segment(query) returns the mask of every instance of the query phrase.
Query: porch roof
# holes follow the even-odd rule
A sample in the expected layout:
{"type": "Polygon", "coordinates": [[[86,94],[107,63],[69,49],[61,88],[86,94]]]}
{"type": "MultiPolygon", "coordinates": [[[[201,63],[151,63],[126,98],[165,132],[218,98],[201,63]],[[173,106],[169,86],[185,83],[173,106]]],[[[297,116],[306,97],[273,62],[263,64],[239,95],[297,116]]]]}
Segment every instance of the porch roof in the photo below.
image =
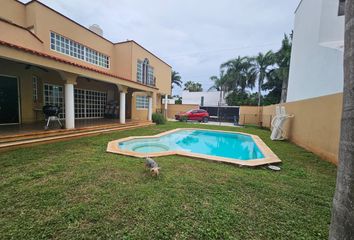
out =
{"type": "Polygon", "coordinates": [[[158,88],[140,83],[134,81],[123,77],[103,71],[83,65],[63,59],[49,54],[44,53],[31,49],[27,48],[14,44],[10,43],[0,40],[0,45],[1,45],[18,50],[31,54],[45,58],[59,62],[77,67],[87,70],[91,71],[111,77],[124,81],[135,84],[138,86],[143,86],[151,89],[158,90],[158,88]]]}

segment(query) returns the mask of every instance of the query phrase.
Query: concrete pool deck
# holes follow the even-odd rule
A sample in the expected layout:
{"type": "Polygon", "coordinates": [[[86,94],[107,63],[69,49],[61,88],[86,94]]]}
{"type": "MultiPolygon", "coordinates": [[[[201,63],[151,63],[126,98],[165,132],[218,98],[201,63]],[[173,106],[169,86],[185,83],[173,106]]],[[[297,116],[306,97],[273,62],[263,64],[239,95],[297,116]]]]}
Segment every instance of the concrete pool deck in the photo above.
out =
{"type": "Polygon", "coordinates": [[[256,135],[249,134],[240,132],[229,131],[215,130],[196,128],[179,128],[172,130],[160,133],[160,134],[149,136],[137,136],[124,138],[112,141],[108,143],[107,148],[107,152],[136,157],[138,158],[153,157],[158,157],[172,155],[177,155],[196,158],[201,159],[213,161],[234,164],[242,166],[254,167],[269,164],[280,163],[281,161],[275,153],[256,135]],[[246,160],[242,160],[222,157],[203,154],[189,152],[185,151],[177,150],[167,151],[151,153],[140,153],[128,150],[124,150],[119,147],[119,143],[132,140],[141,139],[145,139],[158,138],[181,130],[201,130],[219,132],[239,134],[250,136],[258,147],[264,156],[264,158],[246,160]]]}

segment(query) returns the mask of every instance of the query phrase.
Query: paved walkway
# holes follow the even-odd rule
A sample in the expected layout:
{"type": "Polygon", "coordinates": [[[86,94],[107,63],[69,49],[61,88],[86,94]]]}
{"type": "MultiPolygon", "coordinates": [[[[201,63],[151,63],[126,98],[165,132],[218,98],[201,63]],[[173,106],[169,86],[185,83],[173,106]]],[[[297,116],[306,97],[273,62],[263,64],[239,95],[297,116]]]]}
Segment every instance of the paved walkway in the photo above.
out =
{"type": "MultiPolygon", "coordinates": [[[[188,123],[193,124],[209,125],[223,126],[236,127],[241,127],[243,126],[235,125],[233,123],[227,122],[220,122],[220,123],[218,122],[210,121],[207,123],[201,123],[197,121],[188,121],[188,123]]],[[[174,119],[168,119],[168,121],[177,121],[174,119]]]]}

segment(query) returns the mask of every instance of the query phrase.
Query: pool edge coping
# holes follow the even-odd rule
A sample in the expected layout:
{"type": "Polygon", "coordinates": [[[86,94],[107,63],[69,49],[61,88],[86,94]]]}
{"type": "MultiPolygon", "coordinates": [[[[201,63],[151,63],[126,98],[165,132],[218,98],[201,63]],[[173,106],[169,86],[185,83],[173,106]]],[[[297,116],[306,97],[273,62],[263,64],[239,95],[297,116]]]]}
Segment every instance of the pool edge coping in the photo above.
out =
{"type": "Polygon", "coordinates": [[[201,159],[227,163],[234,164],[242,166],[254,167],[269,164],[282,162],[279,158],[264,142],[259,136],[247,133],[240,132],[234,131],[229,131],[209,129],[199,128],[177,128],[172,130],[166,131],[155,135],[145,136],[133,136],[111,141],[107,145],[106,152],[112,153],[130,156],[139,158],[152,157],[159,157],[163,156],[176,155],[189,157],[201,159]],[[165,135],[176,132],[181,130],[202,130],[218,132],[233,133],[245,135],[250,136],[264,156],[264,158],[249,160],[241,160],[221,157],[208,155],[175,150],[176,151],[169,151],[154,153],[139,153],[131,151],[123,150],[118,147],[120,142],[138,139],[154,138],[158,138],[165,135]]]}

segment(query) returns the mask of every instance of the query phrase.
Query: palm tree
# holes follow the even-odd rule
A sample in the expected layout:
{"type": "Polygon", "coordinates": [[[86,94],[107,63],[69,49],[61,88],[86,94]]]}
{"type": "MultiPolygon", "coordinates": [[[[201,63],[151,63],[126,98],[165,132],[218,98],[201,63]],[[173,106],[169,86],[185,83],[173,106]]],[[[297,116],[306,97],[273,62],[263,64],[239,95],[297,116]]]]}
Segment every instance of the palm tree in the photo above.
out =
{"type": "Polygon", "coordinates": [[[185,83],[184,86],[184,90],[186,90],[190,92],[202,92],[203,90],[202,85],[200,83],[192,82],[194,81],[189,81],[185,83]]]}
{"type": "Polygon", "coordinates": [[[282,45],[279,51],[275,53],[275,59],[276,63],[278,66],[277,73],[278,77],[282,80],[282,89],[280,102],[282,103],[286,102],[287,96],[288,83],[289,75],[290,64],[291,52],[292,44],[290,38],[286,35],[284,35],[284,39],[282,41],[282,45]]]}
{"type": "Polygon", "coordinates": [[[175,85],[179,87],[182,87],[182,82],[181,77],[178,72],[177,72],[173,70],[171,74],[171,88],[175,87],[173,86],[175,85]]]}
{"type": "Polygon", "coordinates": [[[225,76],[223,71],[220,72],[220,77],[215,76],[211,76],[210,79],[213,83],[213,85],[207,90],[210,91],[214,90],[221,91],[225,91],[226,89],[226,87],[227,77],[225,76]]]}
{"type": "Polygon", "coordinates": [[[262,85],[262,90],[266,90],[268,91],[267,95],[263,98],[263,102],[265,105],[276,104],[280,103],[281,100],[282,88],[284,82],[283,79],[283,73],[282,69],[278,68],[277,68],[270,70],[267,74],[267,82],[262,85]]]}
{"type": "Polygon", "coordinates": [[[245,89],[247,88],[251,88],[252,89],[255,85],[256,77],[256,73],[252,67],[252,63],[248,57],[240,57],[240,56],[236,58],[224,63],[221,65],[221,69],[225,69],[226,71],[226,75],[228,80],[225,84],[231,89],[235,91],[245,93],[245,89]]]}
{"type": "Polygon", "coordinates": [[[262,105],[261,104],[261,88],[264,83],[266,79],[267,75],[271,69],[271,68],[274,64],[274,54],[272,51],[268,51],[266,54],[260,53],[256,56],[252,58],[253,68],[257,75],[258,85],[258,106],[262,105]]]}
{"type": "Polygon", "coordinates": [[[353,239],[354,233],[354,159],[354,93],[353,89],[354,83],[354,23],[354,0],[346,0],[345,7],[345,31],[344,64],[344,80],[343,103],[341,126],[341,130],[339,156],[339,164],[337,172],[337,178],[335,195],[333,201],[333,206],[330,229],[329,239],[353,239]]]}

